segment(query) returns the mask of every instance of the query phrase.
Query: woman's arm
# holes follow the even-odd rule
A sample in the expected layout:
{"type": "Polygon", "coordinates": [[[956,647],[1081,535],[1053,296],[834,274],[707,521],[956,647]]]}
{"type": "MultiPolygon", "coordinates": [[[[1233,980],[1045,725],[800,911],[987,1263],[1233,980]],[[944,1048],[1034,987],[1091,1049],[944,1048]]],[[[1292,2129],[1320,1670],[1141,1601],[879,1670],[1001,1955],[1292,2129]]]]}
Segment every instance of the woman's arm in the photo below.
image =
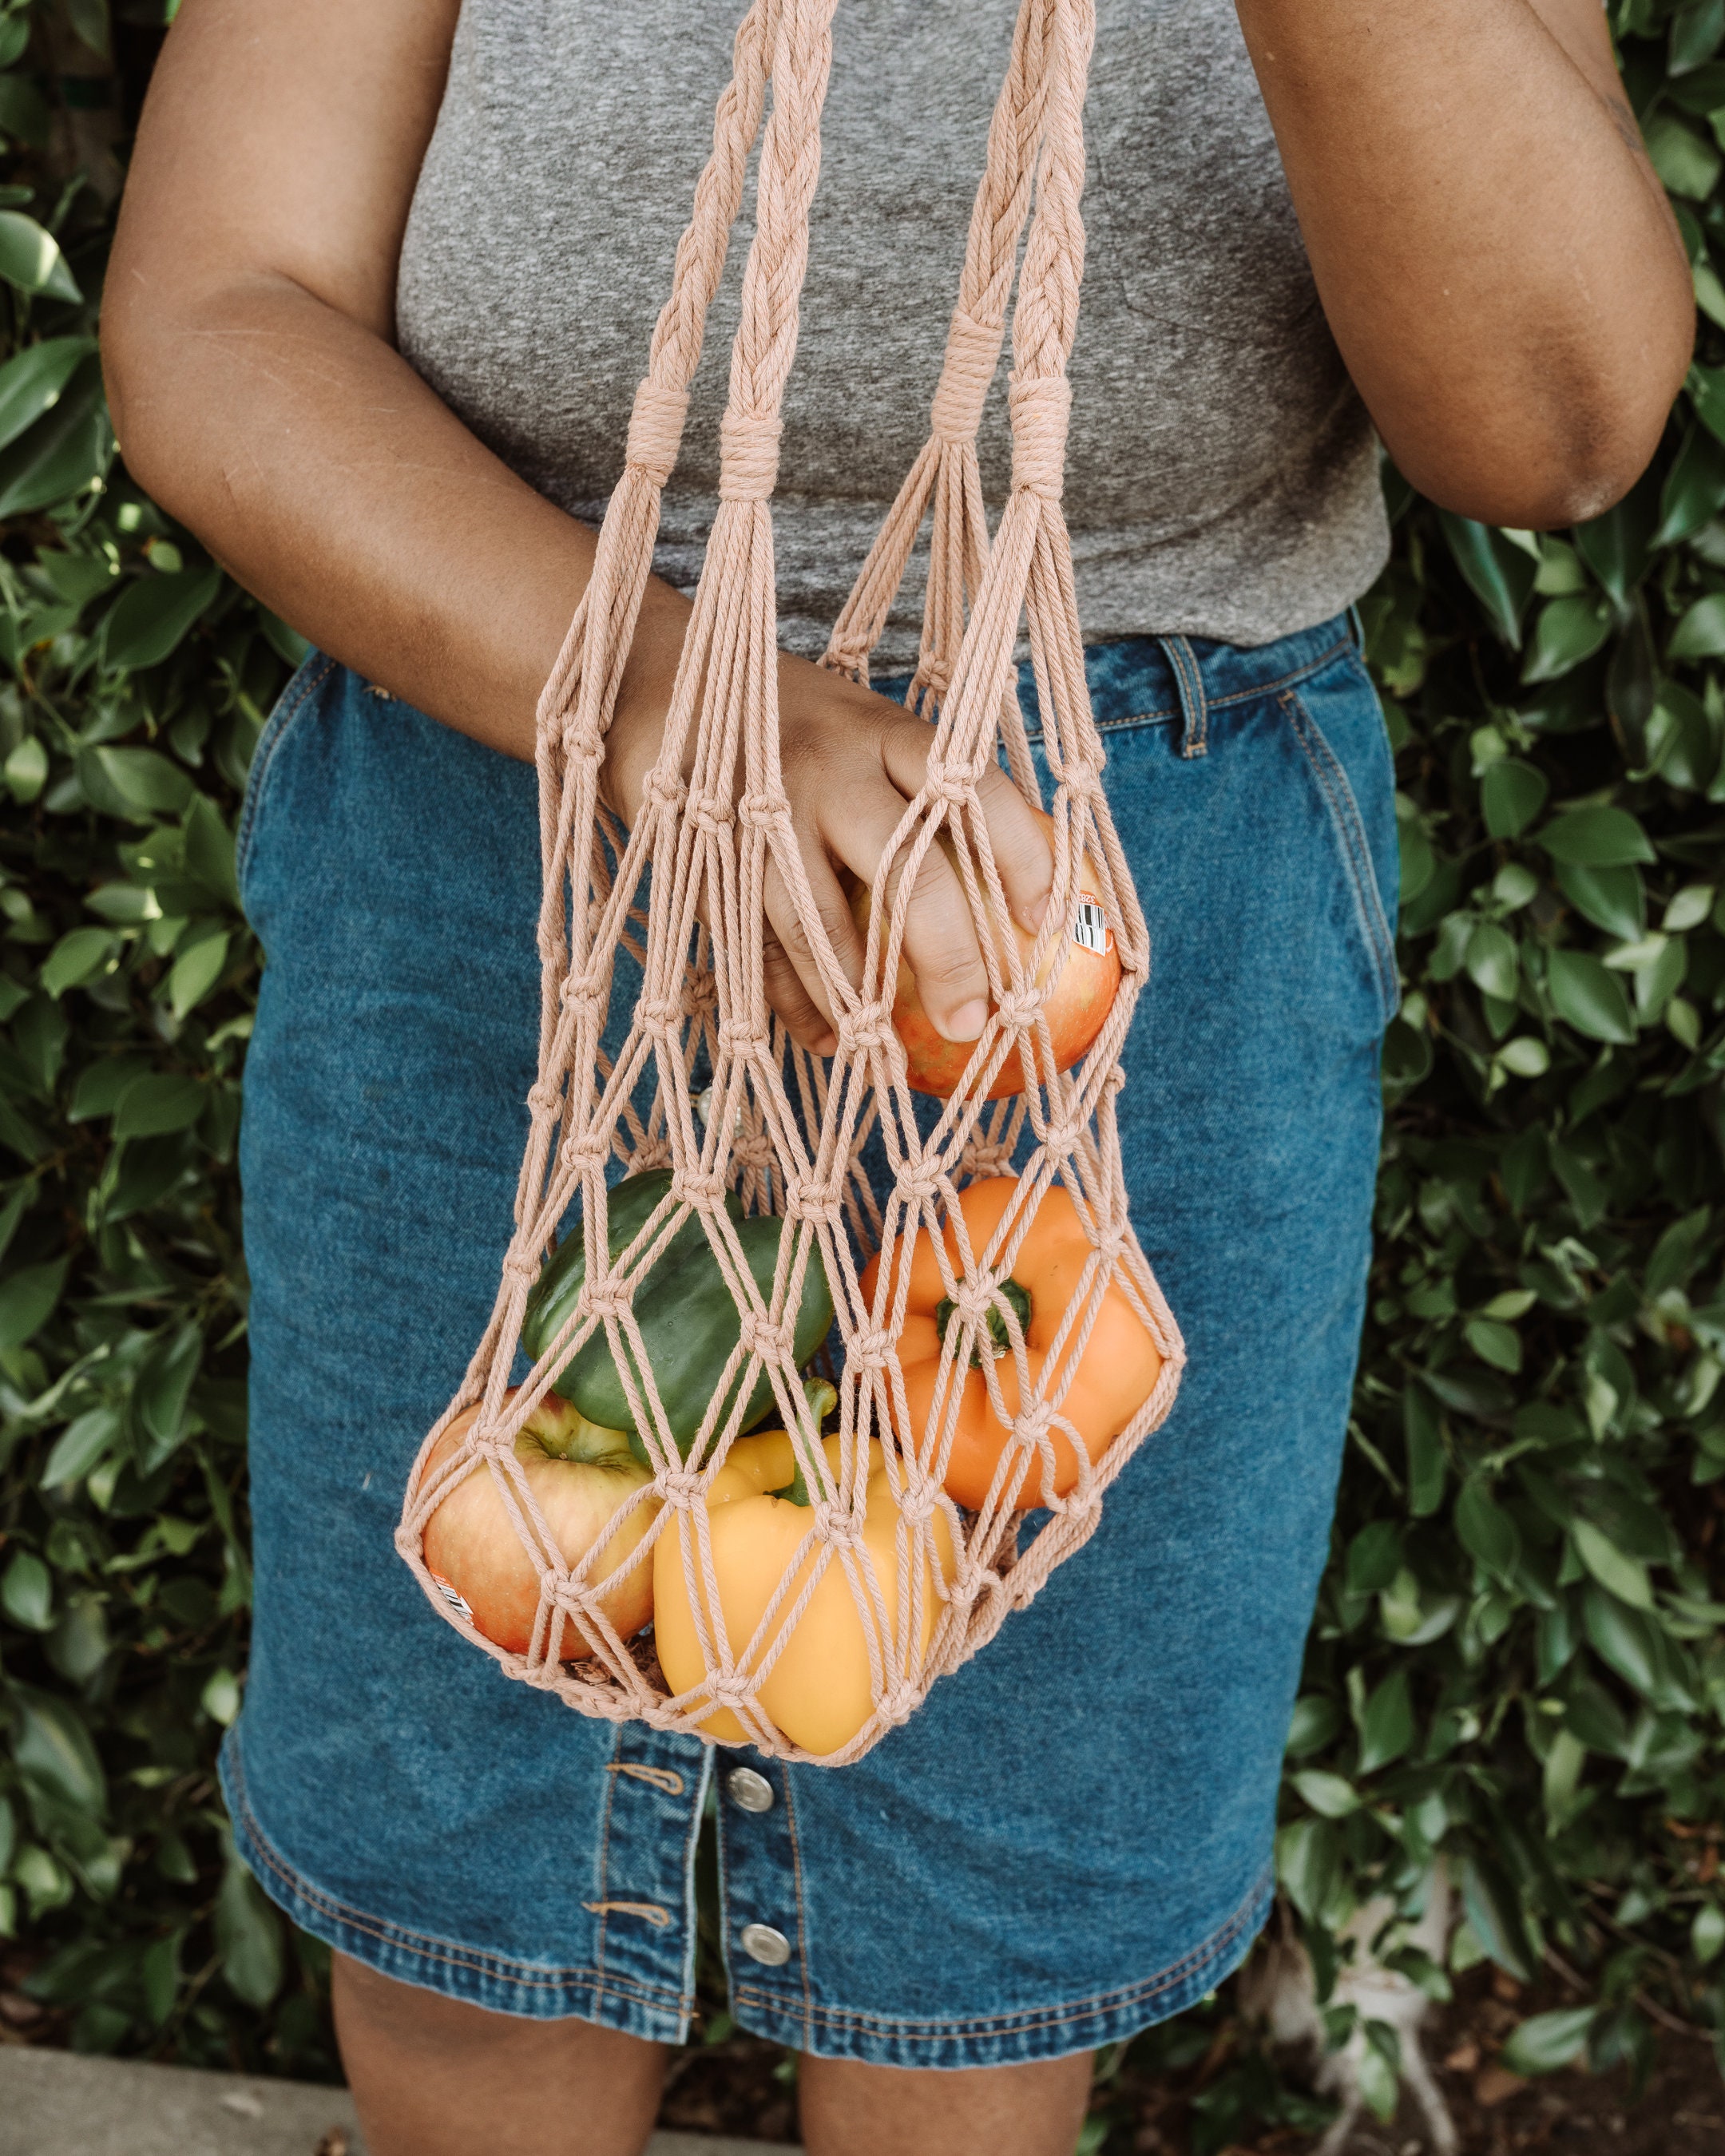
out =
{"type": "Polygon", "coordinates": [[[1690,357],[1694,302],[1685,254],[1617,76],[1600,0],[1238,0],[1239,15],[1276,135],[1322,300],[1343,357],[1390,454],[1409,481],[1445,506],[1487,522],[1525,527],[1568,524],[1600,513],[1629,489],[1651,457],[1690,357]]]}
{"type": "MultiPolygon", "coordinates": [[[[457,0],[185,0],[159,60],[141,122],[104,300],[101,341],[116,429],[129,470],[246,586],[326,651],[450,726],[518,757],[533,754],[536,702],[591,571],[596,535],[542,498],[480,444],[393,349],[393,295],[402,231],[443,90],[457,0]]],[[[783,770],[805,860],[839,962],[860,978],[860,949],[837,870],[870,880],[922,771],[931,730],[885,700],[804,662],[784,658],[779,672],[783,770]]],[[[906,952],[936,1025],[953,1039],[974,1038],[986,1017],[987,977],[956,873],[931,849],[906,920],[906,952]]],[[[610,738],[606,785],[627,817],[656,754],[689,608],[676,591],[650,583],[610,738]]],[[[818,975],[783,888],[769,871],[768,995],[801,1040],[819,1047],[832,1038],[818,975]]],[[[1034,927],[1052,879],[1049,851],[1021,798],[993,773],[986,790],[990,833],[1014,911],[1034,927]]]]}

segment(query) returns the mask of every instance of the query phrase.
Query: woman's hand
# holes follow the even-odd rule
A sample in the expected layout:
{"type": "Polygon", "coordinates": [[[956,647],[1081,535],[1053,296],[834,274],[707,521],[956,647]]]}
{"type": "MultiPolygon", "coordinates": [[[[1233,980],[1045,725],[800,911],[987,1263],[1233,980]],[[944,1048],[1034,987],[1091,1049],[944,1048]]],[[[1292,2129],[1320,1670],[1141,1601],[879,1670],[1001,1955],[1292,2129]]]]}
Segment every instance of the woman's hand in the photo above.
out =
{"type": "MultiPolygon", "coordinates": [[[[157,64],[141,121],[105,298],[102,348],[117,430],[130,471],[247,587],[332,655],[453,727],[520,758],[533,756],[536,703],[592,570],[596,534],[542,498],[485,449],[392,347],[400,237],[439,104],[457,0],[373,0],[357,13],[342,0],[184,0],[157,64]]],[[[885,700],[806,663],[783,660],[783,763],[802,855],[841,966],[859,980],[862,955],[840,878],[870,880],[924,767],[931,730],[885,700]]],[[[974,1038],[986,1017],[986,973],[957,876],[937,850],[917,877],[906,950],[932,1019],[952,1039],[974,1038]]],[[[675,590],[649,583],[614,728],[609,772],[615,806],[627,817],[656,753],[689,608],[675,590]]],[[[798,1039],[817,1049],[833,1044],[829,1002],[784,888],[774,875],[768,887],[769,997],[798,1039]]],[[[1016,792],[992,770],[984,788],[990,837],[1015,915],[1033,927],[1052,879],[1046,844],[1016,792]]]]}
{"type": "Polygon", "coordinates": [[[1693,336],[1692,285],[1680,239],[1617,76],[1602,0],[1237,0],[1239,15],[1272,121],[1327,321],[1386,446],[1407,479],[1444,506],[1491,523],[1525,527],[1567,525],[1601,513],[1630,487],[1652,456],[1688,362],[1693,336]]]}
{"type": "MultiPolygon", "coordinates": [[[[911,798],[922,784],[934,730],[897,705],[841,675],[781,654],[778,676],[780,763],[802,859],[823,926],[846,977],[860,983],[864,955],[845,880],[870,885],[911,798]]],[[[948,1040],[969,1040],[980,1034],[988,1012],[987,975],[959,877],[942,850],[932,846],[923,859],[906,911],[904,951],[932,1024],[948,1040]]],[[[658,755],[675,663],[667,619],[661,613],[638,643],[608,738],[605,788],[611,807],[629,822],[658,755]]],[[[834,1014],[809,941],[778,870],[769,864],[763,896],[768,932],[764,971],[767,998],[798,1041],[820,1055],[834,1050],[834,1014]]],[[[1041,921],[1052,880],[1052,860],[1044,835],[1016,788],[992,762],[979,786],[993,853],[1014,916],[1033,934],[1041,921]]]]}

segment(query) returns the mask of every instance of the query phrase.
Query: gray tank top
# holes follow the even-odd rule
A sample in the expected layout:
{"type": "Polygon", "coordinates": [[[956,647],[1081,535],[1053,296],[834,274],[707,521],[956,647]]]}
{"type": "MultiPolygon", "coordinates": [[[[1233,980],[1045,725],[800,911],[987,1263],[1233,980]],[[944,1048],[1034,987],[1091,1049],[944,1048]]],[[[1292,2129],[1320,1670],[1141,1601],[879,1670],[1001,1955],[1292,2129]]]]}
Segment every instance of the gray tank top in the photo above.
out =
{"type": "MultiPolygon", "coordinates": [[[[1087,106],[1086,262],[1076,346],[1065,500],[1086,638],[1179,631],[1254,645],[1323,620],[1358,597],[1382,567],[1389,546],[1373,433],[1322,316],[1266,110],[1229,0],[1101,0],[1087,106]]],[[[443,104],[408,218],[398,275],[398,343],[410,363],[513,469],[568,511],[597,521],[619,472],[629,408],[710,136],[742,0],[464,0],[443,104]]],[[[797,362],[787,396],[774,520],[783,644],[818,654],[880,518],[923,439],[1017,0],[839,0],[797,362]]],[[[718,435],[750,216],[747,194],[660,527],[660,573],[691,588],[716,501],[718,435]]],[[[980,440],[984,490],[996,509],[1009,480],[1003,364],[980,440]]],[[[891,664],[915,658],[921,571],[915,563],[880,654],[891,664]]]]}

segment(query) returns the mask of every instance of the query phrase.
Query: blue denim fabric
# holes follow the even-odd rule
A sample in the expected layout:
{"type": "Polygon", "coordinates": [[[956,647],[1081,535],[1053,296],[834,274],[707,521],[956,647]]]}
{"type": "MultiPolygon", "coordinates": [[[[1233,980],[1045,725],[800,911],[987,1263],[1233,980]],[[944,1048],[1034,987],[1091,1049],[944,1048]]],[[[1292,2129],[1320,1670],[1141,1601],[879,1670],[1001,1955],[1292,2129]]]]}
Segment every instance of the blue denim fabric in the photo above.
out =
{"type": "Polygon", "coordinates": [[[704,1800],[716,1783],[726,1946],[738,2022],[815,2053],[904,2066],[968,2066],[1051,2056],[1124,2036],[1200,1997],[1240,1960],[1267,1910],[1278,1763],[1327,1535],[1360,1323],[1378,1127],[1378,1042],[1394,1002],[1393,774],[1377,703],[1341,620],[1258,649],[1142,639],[1087,654],[1113,808],[1153,933],[1153,975],[1128,1046],[1122,1131],[1137,1229],[1183,1327],[1192,1358],[1175,1410],[1110,1492],[1097,1534],[999,1636],[861,1763],[837,1772],[748,1759],[774,1792],[765,1812],[742,1810],[724,1791],[738,1754],[584,1717],[501,1673],[432,1616],[391,1543],[406,1471],[486,1321],[509,1229],[536,1043],[538,851],[533,776],[315,655],[282,698],[258,752],[240,838],[242,894],[269,957],[249,1067],[242,1146],[252,1307],[256,1619],[246,1704],[223,1758],[238,1845],[268,1891],[311,1932],[393,1976],[521,2015],[584,2016],[663,2041],[683,2035],[692,2002],[692,1860],[704,1800]],[[763,1922],[791,1943],[783,1966],[751,1961],[740,1935],[763,1922]]]}

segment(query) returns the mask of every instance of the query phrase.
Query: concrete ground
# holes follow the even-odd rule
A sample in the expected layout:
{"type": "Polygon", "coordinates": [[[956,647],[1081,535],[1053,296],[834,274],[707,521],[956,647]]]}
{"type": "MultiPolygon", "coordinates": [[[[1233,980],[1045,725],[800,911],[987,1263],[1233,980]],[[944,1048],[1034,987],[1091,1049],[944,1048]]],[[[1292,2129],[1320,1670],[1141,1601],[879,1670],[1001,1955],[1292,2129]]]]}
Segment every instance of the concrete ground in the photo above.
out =
{"type": "MultiPolygon", "coordinates": [[[[0,2156],[364,2156],[351,2102],[343,2089],[77,2055],[12,2044],[0,2046],[0,2156]]],[[[663,2133],[654,2137],[648,2156],[784,2156],[757,2143],[663,2133]]]]}

